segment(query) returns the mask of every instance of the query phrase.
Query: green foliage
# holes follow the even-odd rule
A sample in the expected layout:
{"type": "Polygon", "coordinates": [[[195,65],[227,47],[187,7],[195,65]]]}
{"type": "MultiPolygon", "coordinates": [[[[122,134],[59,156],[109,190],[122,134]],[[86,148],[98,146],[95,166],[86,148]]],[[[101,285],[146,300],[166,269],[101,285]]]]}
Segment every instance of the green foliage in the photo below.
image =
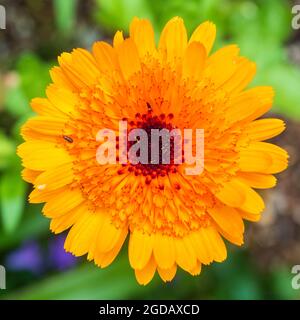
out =
{"type": "Polygon", "coordinates": [[[76,19],[76,14],[78,1],[76,0],[53,0],[54,15],[57,29],[61,35],[69,35],[72,31],[75,25],[76,19]]]}
{"type": "Polygon", "coordinates": [[[10,167],[2,174],[0,182],[0,203],[1,213],[3,228],[5,232],[11,233],[15,231],[21,219],[24,207],[25,199],[25,194],[26,190],[25,183],[20,176],[21,172],[21,167],[19,163],[19,159],[14,158],[10,167]]]}

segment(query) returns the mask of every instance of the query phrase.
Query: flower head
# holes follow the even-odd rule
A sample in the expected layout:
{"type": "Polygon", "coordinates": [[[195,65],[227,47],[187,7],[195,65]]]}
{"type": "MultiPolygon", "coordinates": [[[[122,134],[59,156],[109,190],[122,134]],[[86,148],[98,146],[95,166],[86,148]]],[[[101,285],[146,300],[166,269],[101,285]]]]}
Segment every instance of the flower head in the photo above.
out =
{"type": "Polygon", "coordinates": [[[178,266],[193,275],[200,274],[202,264],[207,265],[214,261],[221,262],[226,258],[226,249],[223,238],[237,245],[243,244],[244,220],[258,221],[264,208],[264,202],[255,190],[273,187],[276,183],[274,175],[287,167],[287,153],[279,147],[264,141],[284,131],[284,122],[278,119],[257,119],[271,108],[274,93],[271,87],[246,88],[256,72],[254,63],[239,55],[239,48],[234,45],[227,46],[210,55],[216,33],[215,25],[210,22],[204,22],[195,30],[189,40],[182,18],[175,17],[167,23],[156,46],[150,21],[134,18],[130,26],[130,37],[125,39],[119,30],[115,35],[112,46],[104,42],[96,42],[91,53],[83,49],[76,49],[71,53],[63,53],[59,58],[59,66],[51,70],[52,84],[48,87],[46,99],[37,98],[32,100],[32,108],[39,114],[27,122],[21,130],[25,141],[17,150],[24,164],[23,178],[35,186],[29,198],[32,203],[46,202],[42,213],[51,219],[51,231],[58,233],[70,228],[65,244],[65,249],[77,256],[87,254],[87,258],[103,268],[114,261],[129,234],[129,260],[139,283],[146,284],[152,279],[156,271],[164,281],[170,281],[175,275],[178,266]],[[204,171],[199,175],[186,175],[186,164],[149,164],[99,164],[95,156],[100,143],[96,138],[98,130],[105,128],[118,132],[119,120],[127,120],[129,128],[158,129],[164,128],[191,129],[203,128],[205,137],[204,150],[204,171]]]}

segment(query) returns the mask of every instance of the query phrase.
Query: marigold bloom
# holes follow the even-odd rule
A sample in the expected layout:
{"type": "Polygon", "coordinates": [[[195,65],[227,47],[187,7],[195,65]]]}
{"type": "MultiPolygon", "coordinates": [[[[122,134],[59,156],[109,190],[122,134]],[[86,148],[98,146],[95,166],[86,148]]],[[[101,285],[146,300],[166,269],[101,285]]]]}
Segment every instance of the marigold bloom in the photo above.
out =
{"type": "Polygon", "coordinates": [[[147,284],[153,277],[156,271],[164,281],[171,281],[175,275],[178,266],[193,275],[200,274],[202,264],[207,265],[214,261],[220,262],[226,259],[226,249],[223,238],[237,245],[243,244],[244,220],[258,221],[264,208],[264,201],[254,189],[272,188],[276,183],[274,175],[287,167],[287,152],[279,147],[264,141],[281,133],[285,127],[283,121],[276,119],[257,119],[271,108],[274,93],[271,87],[258,87],[245,90],[256,73],[255,64],[240,56],[237,45],[229,45],[209,55],[215,39],[216,31],[215,25],[210,22],[204,22],[195,30],[189,40],[182,18],[175,17],[167,23],[156,46],[152,27],[148,20],[134,18],[130,26],[130,37],[125,39],[119,30],[115,35],[112,46],[104,42],[96,42],[91,53],[83,49],[76,49],[69,53],[64,53],[58,58],[59,66],[51,70],[52,84],[48,87],[46,99],[37,98],[32,101],[32,108],[39,115],[27,121],[21,130],[25,142],[17,148],[24,165],[23,178],[35,186],[29,198],[31,203],[47,202],[42,210],[45,216],[51,218],[51,230],[57,234],[70,228],[65,244],[65,249],[77,256],[87,254],[87,258],[103,268],[107,266],[115,259],[129,234],[129,261],[140,284],[147,284]],[[185,164],[174,166],[162,164],[155,167],[148,165],[98,165],[95,155],[99,145],[95,138],[99,129],[106,128],[117,130],[120,119],[127,119],[131,126],[137,128],[141,126],[183,128],[203,128],[205,133],[205,166],[202,175],[189,176],[184,173],[185,164]]]}

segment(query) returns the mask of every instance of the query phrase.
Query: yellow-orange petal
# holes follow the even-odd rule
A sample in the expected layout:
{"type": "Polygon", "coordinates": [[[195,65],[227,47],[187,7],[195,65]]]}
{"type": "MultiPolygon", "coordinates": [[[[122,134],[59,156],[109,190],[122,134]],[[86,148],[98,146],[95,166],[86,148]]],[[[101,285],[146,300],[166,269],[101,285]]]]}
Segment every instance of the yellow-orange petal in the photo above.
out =
{"type": "Polygon", "coordinates": [[[135,17],[132,21],[130,25],[130,37],[132,38],[136,45],[138,49],[139,53],[141,57],[147,54],[153,55],[156,51],[155,43],[154,32],[153,28],[149,20],[145,19],[140,19],[135,17]]]}
{"type": "Polygon", "coordinates": [[[55,196],[51,197],[45,205],[43,209],[43,212],[45,216],[50,217],[56,217],[61,216],[78,206],[85,201],[84,197],[82,195],[81,191],[77,189],[64,188],[64,190],[62,193],[61,191],[56,193],[55,196]]]}
{"type": "Polygon", "coordinates": [[[86,204],[82,204],[77,207],[73,209],[65,214],[64,215],[52,218],[50,225],[50,229],[53,233],[57,234],[62,232],[68,229],[74,225],[81,217],[83,214],[87,209],[86,204]]]}
{"type": "Polygon", "coordinates": [[[230,107],[227,111],[225,116],[229,124],[240,121],[247,121],[249,122],[259,117],[268,111],[272,106],[274,95],[274,91],[272,87],[256,87],[242,92],[233,97],[231,103],[230,107]],[[240,107],[243,106],[243,108],[240,107]]]}
{"type": "Polygon", "coordinates": [[[107,73],[112,75],[113,71],[118,69],[119,68],[117,56],[115,49],[107,43],[103,41],[99,41],[101,42],[96,42],[93,46],[93,54],[95,58],[97,65],[99,69],[102,73],[107,73]]]}
{"type": "Polygon", "coordinates": [[[238,179],[234,178],[223,186],[223,188],[220,192],[216,194],[217,198],[222,201],[226,205],[241,209],[251,213],[260,213],[264,208],[264,203],[261,197],[249,186],[238,179]]]}
{"type": "Polygon", "coordinates": [[[183,78],[187,78],[192,79],[199,81],[201,78],[206,59],[206,52],[204,47],[201,43],[197,42],[193,42],[188,45],[188,46],[185,52],[183,60],[183,67],[182,74],[183,78]]]}
{"type": "Polygon", "coordinates": [[[174,276],[175,277],[177,269],[177,265],[175,263],[173,266],[167,269],[163,269],[159,267],[157,267],[157,270],[159,275],[164,282],[168,282],[172,280],[173,280],[174,276]]]}
{"type": "Polygon", "coordinates": [[[189,272],[195,268],[197,264],[197,259],[196,254],[192,245],[191,240],[189,237],[182,237],[184,238],[180,238],[174,239],[175,248],[176,252],[176,261],[179,266],[186,271],[189,272]]]}
{"type": "Polygon", "coordinates": [[[129,79],[132,75],[140,71],[141,69],[141,64],[136,45],[135,44],[132,39],[126,39],[118,46],[117,51],[120,67],[120,68],[125,79],[129,79]]]}
{"type": "Polygon", "coordinates": [[[140,285],[145,285],[149,283],[153,278],[155,274],[156,268],[157,266],[155,260],[153,256],[151,256],[146,266],[142,269],[135,269],[135,275],[137,280],[140,285]]]}
{"type": "Polygon", "coordinates": [[[237,176],[239,180],[240,180],[246,184],[253,188],[262,189],[271,188],[275,186],[277,181],[275,177],[273,175],[260,173],[252,172],[238,172],[237,176]]]}
{"type": "Polygon", "coordinates": [[[144,268],[149,261],[150,258],[152,254],[153,248],[153,237],[152,235],[150,236],[147,234],[137,230],[134,230],[130,235],[128,251],[129,259],[130,264],[133,269],[138,269],[140,270],[144,268]]]}
{"type": "Polygon", "coordinates": [[[101,214],[94,213],[87,211],[82,212],[80,219],[78,219],[69,232],[65,241],[64,247],[67,252],[70,252],[76,256],[81,256],[87,253],[99,228],[101,225],[103,218],[101,214]]]}
{"type": "Polygon", "coordinates": [[[245,129],[244,133],[252,140],[261,141],[269,139],[278,135],[285,130],[285,122],[280,119],[269,118],[267,119],[261,119],[250,122],[245,128],[245,129]]]}
{"type": "Polygon", "coordinates": [[[237,245],[241,245],[243,242],[244,224],[242,219],[238,212],[235,209],[228,206],[224,206],[220,205],[220,206],[209,209],[208,208],[208,212],[213,219],[222,231],[226,238],[237,245]],[[230,239],[227,237],[230,236],[230,239]]]}
{"type": "Polygon", "coordinates": [[[36,98],[32,99],[30,104],[31,104],[32,109],[37,113],[42,116],[48,116],[57,118],[62,119],[68,119],[68,118],[67,114],[55,107],[48,99],[42,98],[36,98]]]}
{"type": "Polygon", "coordinates": [[[66,150],[57,147],[57,145],[53,143],[44,141],[36,141],[28,141],[24,143],[19,146],[17,151],[18,155],[22,158],[22,162],[24,166],[30,169],[38,171],[42,171],[47,169],[54,168],[64,163],[70,162],[70,157],[66,150]]]}
{"type": "Polygon", "coordinates": [[[110,265],[114,260],[120,251],[123,245],[128,233],[128,231],[127,227],[126,227],[122,229],[114,246],[110,251],[106,252],[102,252],[98,250],[97,244],[95,244],[95,252],[91,255],[89,251],[88,258],[89,260],[94,259],[95,262],[99,267],[104,268],[110,265]]]}
{"type": "Polygon", "coordinates": [[[23,179],[27,182],[32,183],[34,183],[35,179],[41,174],[41,171],[37,171],[26,168],[25,167],[22,171],[21,175],[23,179]]]}
{"type": "Polygon", "coordinates": [[[168,269],[172,267],[174,265],[176,256],[175,251],[175,247],[174,243],[173,238],[170,237],[165,235],[162,235],[158,233],[154,235],[153,248],[153,254],[157,264],[160,268],[164,269],[168,269]]]}
{"type": "Polygon", "coordinates": [[[74,181],[73,164],[71,163],[65,163],[63,164],[58,166],[54,168],[49,169],[39,175],[35,181],[35,187],[39,189],[40,187],[44,190],[53,190],[58,189],[69,184],[74,181]]]}
{"type": "Polygon", "coordinates": [[[116,48],[124,41],[123,32],[121,31],[117,31],[114,36],[113,40],[113,44],[114,48],[116,48]]]}
{"type": "Polygon", "coordinates": [[[178,17],[175,17],[168,21],[161,34],[158,48],[161,54],[163,61],[173,64],[179,60],[177,59],[182,59],[187,45],[187,33],[182,19],[178,17]]]}
{"type": "Polygon", "coordinates": [[[209,21],[207,21],[199,25],[193,33],[189,41],[189,43],[196,42],[200,42],[205,48],[208,55],[210,52],[215,40],[216,36],[216,25],[209,21]]]}
{"type": "Polygon", "coordinates": [[[241,171],[250,172],[255,172],[269,174],[279,173],[287,168],[288,160],[288,156],[287,152],[283,149],[273,144],[268,143],[264,142],[251,142],[249,146],[240,152],[239,167],[241,171]]]}

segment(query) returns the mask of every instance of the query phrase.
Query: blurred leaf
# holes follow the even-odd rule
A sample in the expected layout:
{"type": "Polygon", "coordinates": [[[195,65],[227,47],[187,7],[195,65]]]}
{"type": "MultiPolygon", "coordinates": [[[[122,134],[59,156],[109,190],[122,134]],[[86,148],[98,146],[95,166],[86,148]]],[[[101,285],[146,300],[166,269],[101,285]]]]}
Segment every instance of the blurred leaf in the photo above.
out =
{"type": "Polygon", "coordinates": [[[294,276],[288,268],[282,268],[280,269],[276,268],[272,273],[271,286],[273,290],[272,291],[274,292],[274,296],[278,299],[295,299],[299,296],[299,292],[297,290],[293,289],[291,283],[293,275],[294,276]]]}
{"type": "Polygon", "coordinates": [[[113,0],[109,1],[101,0],[97,0],[98,9],[96,13],[96,19],[104,25],[107,29],[116,30],[124,30],[124,32],[128,32],[129,23],[134,16],[138,16],[140,18],[148,18],[152,20],[152,13],[149,7],[147,0],[113,0]]]}
{"type": "Polygon", "coordinates": [[[4,231],[10,233],[14,231],[17,227],[21,219],[24,207],[26,187],[24,182],[21,178],[20,173],[21,169],[19,159],[15,158],[13,162],[11,167],[5,171],[1,177],[0,184],[0,201],[1,213],[4,231]]]}
{"type": "Polygon", "coordinates": [[[57,28],[60,33],[64,35],[69,35],[72,31],[75,26],[77,10],[77,6],[78,2],[77,0],[54,0],[53,3],[54,11],[54,15],[57,28]]]}
{"type": "Polygon", "coordinates": [[[41,213],[42,207],[43,206],[35,204],[27,205],[24,211],[24,216],[27,218],[22,220],[19,226],[15,232],[11,234],[7,234],[2,232],[0,234],[0,250],[2,251],[8,247],[17,246],[19,243],[29,239],[31,239],[44,234],[50,234],[49,227],[49,220],[44,217],[41,213]]]}
{"type": "Polygon", "coordinates": [[[8,90],[5,96],[5,109],[11,114],[18,117],[23,115],[29,112],[30,110],[28,99],[20,87],[21,86],[19,86],[12,88],[8,89],[8,90]]]}
{"type": "Polygon", "coordinates": [[[137,284],[133,272],[129,266],[127,255],[121,255],[108,269],[101,269],[90,263],[85,264],[73,270],[47,278],[47,279],[37,284],[35,284],[23,290],[22,293],[12,293],[6,298],[11,299],[54,299],[58,300],[63,299],[124,299],[129,298],[136,294],[143,292],[147,292],[148,289],[137,284]]]}
{"type": "Polygon", "coordinates": [[[10,140],[0,131],[0,170],[6,168],[9,163],[11,158],[15,151],[15,147],[13,142],[10,140]]]}
{"type": "Polygon", "coordinates": [[[27,53],[22,55],[18,61],[17,66],[17,71],[19,72],[21,81],[21,88],[28,101],[35,97],[40,97],[45,96],[45,91],[46,87],[50,82],[49,70],[52,64],[46,63],[41,60],[35,55],[31,53],[27,53]]]}
{"type": "Polygon", "coordinates": [[[259,82],[273,86],[275,90],[275,102],[276,110],[291,118],[296,119],[300,119],[300,92],[299,88],[300,78],[300,70],[291,65],[285,64],[279,64],[271,67],[267,69],[260,73],[259,82]]]}

